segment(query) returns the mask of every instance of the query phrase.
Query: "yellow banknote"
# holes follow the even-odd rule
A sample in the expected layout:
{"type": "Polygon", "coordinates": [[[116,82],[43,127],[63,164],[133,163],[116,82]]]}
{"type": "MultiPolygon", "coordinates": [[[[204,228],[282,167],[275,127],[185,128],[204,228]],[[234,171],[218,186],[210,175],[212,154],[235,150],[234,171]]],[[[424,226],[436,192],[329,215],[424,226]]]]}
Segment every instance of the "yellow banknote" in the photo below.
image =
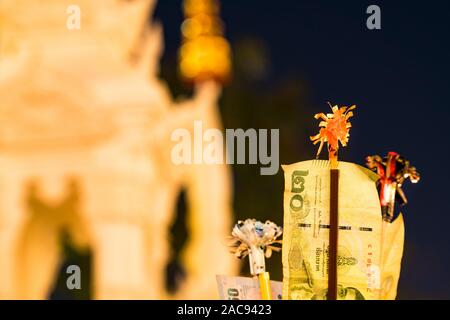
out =
{"type": "MultiPolygon", "coordinates": [[[[329,206],[330,192],[330,166],[328,161],[320,160],[312,160],[284,166],[285,180],[284,205],[284,234],[282,255],[283,267],[283,299],[326,299],[328,283],[329,206]]],[[[376,182],[378,176],[369,170],[352,163],[339,162],[339,229],[338,252],[338,299],[380,299],[381,289],[381,238],[382,222],[376,182]]]]}
{"type": "Polygon", "coordinates": [[[396,298],[398,281],[399,281],[401,265],[401,260],[403,255],[404,239],[404,223],[402,213],[391,223],[383,222],[382,253],[382,265],[381,288],[380,299],[387,300],[392,300],[396,298]]]}

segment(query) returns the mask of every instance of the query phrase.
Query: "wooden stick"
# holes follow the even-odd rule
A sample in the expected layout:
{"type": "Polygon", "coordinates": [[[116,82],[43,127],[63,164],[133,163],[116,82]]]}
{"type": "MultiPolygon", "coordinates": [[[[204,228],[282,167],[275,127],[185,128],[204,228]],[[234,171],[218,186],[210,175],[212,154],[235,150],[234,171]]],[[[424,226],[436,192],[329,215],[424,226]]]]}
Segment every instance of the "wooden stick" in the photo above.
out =
{"type": "Polygon", "coordinates": [[[329,254],[328,287],[328,300],[337,300],[337,273],[338,241],[338,222],[339,224],[338,213],[339,177],[339,170],[333,164],[330,170],[330,222],[329,245],[329,254]]]}

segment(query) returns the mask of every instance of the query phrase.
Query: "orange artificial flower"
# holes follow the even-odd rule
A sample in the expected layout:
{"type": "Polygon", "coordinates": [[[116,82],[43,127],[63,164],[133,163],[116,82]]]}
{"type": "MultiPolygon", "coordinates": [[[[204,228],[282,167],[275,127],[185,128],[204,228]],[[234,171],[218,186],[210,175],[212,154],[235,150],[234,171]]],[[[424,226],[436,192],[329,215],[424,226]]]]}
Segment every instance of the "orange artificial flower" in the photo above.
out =
{"type": "Polygon", "coordinates": [[[328,142],[329,160],[337,160],[337,152],[339,148],[339,140],[343,146],[346,146],[349,139],[349,132],[352,124],[347,120],[354,115],[353,114],[352,110],[356,108],[355,104],[350,107],[343,106],[339,108],[337,105],[333,106],[329,103],[333,113],[329,114],[319,113],[315,115],[315,119],[323,119],[319,124],[320,129],[319,134],[309,137],[314,144],[321,142],[316,156],[318,157],[322,149],[325,142],[328,142]]]}

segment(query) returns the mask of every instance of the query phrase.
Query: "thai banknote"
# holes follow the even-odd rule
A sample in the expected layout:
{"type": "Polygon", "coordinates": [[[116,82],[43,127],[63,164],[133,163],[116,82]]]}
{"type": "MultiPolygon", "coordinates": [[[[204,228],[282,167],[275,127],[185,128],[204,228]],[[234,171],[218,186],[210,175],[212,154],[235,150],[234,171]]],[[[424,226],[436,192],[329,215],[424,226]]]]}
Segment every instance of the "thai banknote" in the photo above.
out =
{"type": "MultiPolygon", "coordinates": [[[[284,212],[284,231],[282,257],[283,263],[283,299],[326,299],[328,287],[328,254],[329,232],[330,168],[328,160],[310,160],[282,167],[285,174],[284,212]]],[[[338,252],[338,299],[379,299],[381,292],[381,241],[382,221],[378,194],[375,182],[379,177],[369,170],[352,163],[339,162],[339,229],[338,252]]]]}
{"type": "Polygon", "coordinates": [[[397,292],[397,286],[400,275],[401,261],[403,253],[404,243],[404,223],[402,213],[391,223],[383,222],[382,239],[382,271],[381,288],[380,299],[387,300],[391,300],[395,299],[397,292]]]}
{"type": "MultiPolygon", "coordinates": [[[[240,277],[217,275],[216,277],[217,281],[220,299],[225,300],[261,300],[260,288],[258,279],[255,279],[247,277],[240,277]]],[[[274,281],[270,281],[272,292],[272,300],[282,300],[282,282],[274,281]]]]}

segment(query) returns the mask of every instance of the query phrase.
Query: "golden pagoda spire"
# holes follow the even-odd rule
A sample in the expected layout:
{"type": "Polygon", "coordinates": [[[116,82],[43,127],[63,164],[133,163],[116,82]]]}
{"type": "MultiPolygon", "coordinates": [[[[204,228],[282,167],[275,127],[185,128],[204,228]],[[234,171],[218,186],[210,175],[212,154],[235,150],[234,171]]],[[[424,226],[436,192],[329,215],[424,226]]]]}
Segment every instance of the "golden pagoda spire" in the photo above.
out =
{"type": "Polygon", "coordinates": [[[183,6],[185,18],[181,28],[183,43],[179,52],[180,72],[183,78],[189,82],[200,82],[212,79],[222,83],[228,80],[231,70],[231,52],[229,44],[223,36],[223,24],[219,16],[220,11],[219,2],[216,0],[184,0],[183,6]]]}

